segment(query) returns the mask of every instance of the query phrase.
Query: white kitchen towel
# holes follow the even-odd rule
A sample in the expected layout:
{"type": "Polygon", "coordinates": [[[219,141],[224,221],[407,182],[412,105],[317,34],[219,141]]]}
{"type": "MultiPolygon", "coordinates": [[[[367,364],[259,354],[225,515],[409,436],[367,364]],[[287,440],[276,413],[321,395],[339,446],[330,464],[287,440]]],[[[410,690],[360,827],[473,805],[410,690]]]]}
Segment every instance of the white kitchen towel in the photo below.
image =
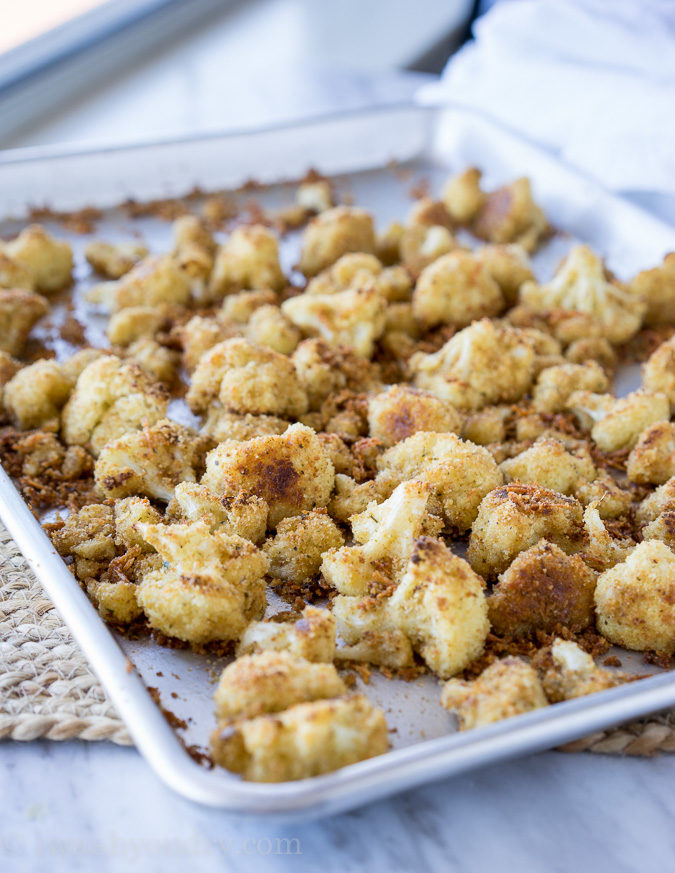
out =
{"type": "Polygon", "coordinates": [[[474,39],[450,60],[439,82],[423,87],[419,97],[425,102],[453,101],[477,107],[548,147],[613,190],[625,192],[657,192],[675,204],[675,0],[507,0],[499,3],[474,24],[474,39]]]}

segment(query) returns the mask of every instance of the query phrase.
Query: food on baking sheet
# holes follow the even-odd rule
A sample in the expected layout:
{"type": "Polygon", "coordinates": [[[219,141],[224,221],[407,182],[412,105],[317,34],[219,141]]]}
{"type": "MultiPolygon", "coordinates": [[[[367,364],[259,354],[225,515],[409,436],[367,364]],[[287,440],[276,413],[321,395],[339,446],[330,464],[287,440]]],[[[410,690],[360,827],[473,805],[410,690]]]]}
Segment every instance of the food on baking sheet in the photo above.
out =
{"type": "Polygon", "coordinates": [[[227,233],[211,208],[182,210],[162,251],[151,251],[140,241],[93,240],[80,251],[36,224],[0,245],[0,377],[3,462],[37,513],[55,507],[64,515],[48,525],[54,544],[105,620],[130,633],[151,633],[159,642],[230,657],[216,692],[212,760],[253,781],[281,781],[318,775],[388,750],[386,715],[353,688],[353,675],[376,667],[394,682],[426,674],[442,684],[441,706],[457,714],[462,731],[621,684],[634,678],[595,661],[614,642],[664,664],[675,652],[675,423],[675,362],[673,258],[622,283],[587,245],[577,245],[544,279],[531,258],[553,232],[525,177],[495,189],[483,186],[480,171],[472,167],[448,180],[439,199],[425,190],[408,214],[380,229],[365,205],[341,204],[334,184],[313,175],[297,188],[295,203],[275,213],[252,207],[228,215],[227,233]],[[43,344],[47,320],[70,294],[103,320],[110,346],[95,348],[73,329],[71,355],[54,357],[43,344]],[[618,397],[613,377],[629,353],[645,360],[639,389],[618,397]],[[89,263],[93,282],[87,290],[72,285],[89,263]]]}

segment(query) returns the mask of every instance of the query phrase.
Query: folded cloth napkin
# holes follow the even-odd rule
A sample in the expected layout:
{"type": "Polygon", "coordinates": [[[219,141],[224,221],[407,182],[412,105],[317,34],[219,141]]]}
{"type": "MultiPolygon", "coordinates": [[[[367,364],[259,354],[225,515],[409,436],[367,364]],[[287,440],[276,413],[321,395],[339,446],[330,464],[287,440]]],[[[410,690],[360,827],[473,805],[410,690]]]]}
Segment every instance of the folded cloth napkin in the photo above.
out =
{"type": "Polygon", "coordinates": [[[644,202],[666,196],[665,216],[675,221],[675,2],[671,0],[511,0],[497,4],[474,24],[474,39],[450,60],[440,80],[423,88],[419,96],[423,102],[451,101],[478,107],[551,149],[616,192],[639,192],[635,198],[644,202]]]}

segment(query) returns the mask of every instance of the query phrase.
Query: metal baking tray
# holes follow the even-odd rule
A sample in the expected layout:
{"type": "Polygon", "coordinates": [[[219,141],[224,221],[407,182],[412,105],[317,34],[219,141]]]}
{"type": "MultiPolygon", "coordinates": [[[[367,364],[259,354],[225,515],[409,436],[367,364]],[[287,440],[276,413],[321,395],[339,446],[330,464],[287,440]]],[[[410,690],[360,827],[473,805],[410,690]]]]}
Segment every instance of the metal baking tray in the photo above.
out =
{"type": "MultiPolygon", "coordinates": [[[[546,274],[574,238],[586,241],[607,258],[610,267],[622,278],[657,262],[675,246],[675,230],[599,186],[496,123],[463,107],[425,108],[408,105],[340,115],[267,129],[96,150],[33,149],[0,155],[0,234],[15,233],[26,220],[31,207],[47,205],[54,210],[75,210],[90,205],[104,210],[95,235],[114,240],[140,232],[152,248],[167,249],[169,224],[152,218],[130,221],[117,205],[129,198],[142,201],[183,195],[196,185],[205,190],[237,188],[254,177],[257,184],[252,195],[264,204],[291,202],[292,190],[283,180],[302,178],[310,166],[335,179],[339,190],[375,213],[379,226],[409,211],[411,184],[426,179],[433,192],[451,171],[473,164],[483,169],[488,187],[527,173],[552,223],[563,230],[535,261],[536,269],[546,274]]],[[[193,800],[232,811],[280,817],[315,817],[361,805],[393,792],[518,755],[545,749],[601,729],[675,704],[675,673],[668,673],[465,733],[457,733],[453,717],[440,707],[438,681],[428,677],[408,683],[387,680],[376,672],[364,692],[384,708],[393,731],[391,752],[318,778],[282,784],[249,784],[221,769],[205,769],[186,752],[185,744],[206,748],[214,722],[211,694],[222,662],[186,651],[164,648],[150,641],[117,637],[101,620],[4,471],[0,470],[0,516],[90,661],[147,761],[172,788],[193,800]],[[175,733],[145,687],[156,687],[162,703],[188,726],[175,733]]],[[[90,277],[81,252],[89,237],[70,235],[77,257],[77,313],[86,316],[95,334],[97,318],[80,299],[90,277]]],[[[294,263],[297,242],[291,237],[282,244],[282,257],[288,269],[294,263]]],[[[624,667],[644,672],[640,657],[621,652],[624,667]]],[[[625,391],[634,375],[628,374],[625,391]]]]}

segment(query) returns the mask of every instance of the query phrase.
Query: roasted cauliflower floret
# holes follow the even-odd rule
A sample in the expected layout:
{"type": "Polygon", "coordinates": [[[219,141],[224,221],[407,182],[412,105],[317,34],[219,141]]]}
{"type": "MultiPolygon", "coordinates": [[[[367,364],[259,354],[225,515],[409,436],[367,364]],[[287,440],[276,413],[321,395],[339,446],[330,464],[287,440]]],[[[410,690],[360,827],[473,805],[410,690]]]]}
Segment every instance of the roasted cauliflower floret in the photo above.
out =
{"type": "Polygon", "coordinates": [[[340,292],[355,287],[361,287],[371,285],[378,275],[382,273],[383,265],[375,255],[363,252],[353,252],[344,255],[309,281],[305,290],[306,294],[319,294],[323,295],[340,292]]]}
{"type": "Polygon", "coordinates": [[[449,228],[441,225],[413,224],[406,227],[401,234],[400,243],[400,256],[404,266],[412,277],[417,278],[423,270],[439,258],[452,252],[458,247],[458,243],[449,228]]]}
{"type": "Polygon", "coordinates": [[[264,539],[267,525],[268,507],[265,501],[260,497],[242,492],[232,496],[218,497],[208,487],[184,480],[175,488],[173,501],[170,508],[173,513],[189,521],[203,520],[208,524],[212,531],[229,534],[235,534],[258,544],[264,539]]]}
{"type": "Polygon", "coordinates": [[[372,584],[390,584],[403,573],[414,546],[415,538],[425,532],[438,533],[440,525],[439,519],[435,530],[430,530],[430,521],[427,511],[427,504],[431,488],[428,484],[416,481],[407,481],[398,486],[387,500],[380,504],[372,501],[363,512],[351,518],[354,537],[359,544],[330,550],[324,554],[321,569],[326,580],[342,594],[361,596],[368,594],[372,584]]]}
{"type": "Polygon", "coordinates": [[[224,299],[220,311],[221,321],[232,321],[243,325],[247,324],[254,314],[259,308],[278,304],[277,294],[269,289],[261,289],[257,290],[245,290],[230,294],[224,299]]]}
{"type": "Polygon", "coordinates": [[[234,230],[228,240],[218,249],[209,287],[211,295],[215,300],[228,294],[245,289],[254,290],[270,289],[274,291],[280,291],[286,283],[279,261],[279,251],[277,238],[269,229],[261,225],[241,226],[234,230]]]}
{"type": "Polygon", "coordinates": [[[103,619],[107,622],[122,625],[130,623],[142,615],[142,610],[138,604],[137,597],[138,588],[136,583],[127,580],[105,581],[92,578],[87,580],[86,587],[88,594],[96,606],[103,619]]]}
{"type": "Polygon", "coordinates": [[[536,671],[522,659],[515,657],[507,657],[493,663],[482,672],[478,678],[472,681],[453,679],[444,684],[441,696],[441,706],[456,713],[462,731],[484,726],[515,716],[530,712],[546,706],[548,702],[536,671]]]}
{"type": "Polygon", "coordinates": [[[414,665],[414,658],[412,645],[406,633],[398,627],[392,613],[390,597],[365,597],[338,595],[331,602],[331,608],[336,621],[337,631],[346,644],[335,651],[335,658],[342,660],[363,661],[373,664],[396,669],[414,665]]]}
{"type": "Polygon", "coordinates": [[[637,443],[629,455],[626,469],[628,477],[632,482],[660,485],[666,482],[675,475],[675,422],[660,421],[645,429],[641,434],[637,443]]]}
{"type": "Polygon", "coordinates": [[[309,212],[315,213],[320,213],[328,210],[334,205],[333,200],[333,192],[330,180],[320,178],[316,178],[304,182],[299,185],[296,191],[296,204],[309,212]]]}
{"type": "Polygon", "coordinates": [[[675,253],[671,252],[665,256],[662,264],[655,268],[643,271],[633,278],[630,284],[630,288],[634,295],[646,302],[646,311],[644,319],[646,325],[669,324],[675,323],[675,253]]]}
{"type": "Polygon", "coordinates": [[[551,703],[573,699],[620,685],[630,679],[624,674],[615,672],[599,667],[590,655],[585,652],[574,642],[556,638],[552,645],[539,650],[533,660],[533,666],[538,670],[546,696],[551,703]]]}
{"type": "Polygon", "coordinates": [[[97,273],[111,280],[117,280],[127,273],[140,261],[149,254],[147,247],[137,242],[126,242],[114,244],[99,240],[95,240],[87,245],[84,252],[86,260],[97,273]]]}
{"type": "Polygon", "coordinates": [[[665,512],[675,511],[675,476],[660,486],[640,503],[636,513],[636,520],[640,525],[644,525],[655,520],[660,515],[665,512]]]}
{"type": "Polygon", "coordinates": [[[113,314],[109,319],[106,332],[110,343],[118,345],[127,346],[142,338],[154,338],[158,331],[169,322],[175,309],[172,305],[163,306],[134,306],[125,308],[113,314]]]}
{"type": "Polygon", "coordinates": [[[354,252],[375,253],[375,234],[372,216],[364,210],[352,207],[340,206],[323,212],[310,222],[304,231],[299,269],[308,277],[314,276],[337,261],[343,255],[354,252]]]}
{"type": "Polygon", "coordinates": [[[567,555],[557,546],[542,539],[538,544],[520,553],[499,579],[488,599],[490,624],[498,635],[517,637],[525,636],[539,631],[552,632],[561,626],[576,633],[590,626],[594,618],[594,595],[596,575],[578,555],[567,555]]]}
{"type": "Polygon", "coordinates": [[[144,540],[140,525],[145,524],[158,524],[162,523],[162,517],[156,508],[152,506],[147,498],[136,496],[131,496],[115,501],[114,507],[114,525],[115,529],[114,538],[116,545],[128,549],[136,547],[145,552],[153,552],[152,547],[144,540]]]}
{"type": "Polygon", "coordinates": [[[202,644],[218,640],[238,640],[249,623],[262,617],[266,604],[264,576],[268,567],[267,557],[249,541],[235,535],[212,533],[204,521],[168,525],[144,525],[141,529],[145,540],[157,550],[163,560],[162,566],[144,576],[138,588],[138,601],[152,626],[167,635],[194,644],[202,644]]]}
{"type": "Polygon", "coordinates": [[[413,296],[413,313],[418,320],[428,327],[444,324],[451,324],[462,328],[483,317],[497,315],[504,306],[504,299],[499,286],[484,265],[469,252],[455,251],[441,257],[425,268],[417,281],[413,296]]]}
{"type": "Polygon", "coordinates": [[[461,416],[451,404],[429,393],[404,385],[394,385],[370,398],[368,404],[368,419],[370,435],[389,447],[420,431],[445,433],[446,432],[460,432],[462,424],[461,416]]]}
{"type": "Polygon", "coordinates": [[[124,357],[135,362],[154,380],[171,385],[177,380],[178,373],[179,357],[177,352],[160,344],[148,336],[139,338],[126,348],[124,357]]]}
{"type": "Polygon", "coordinates": [[[595,395],[588,392],[575,392],[568,398],[567,405],[583,423],[588,418],[592,421],[591,436],[596,445],[606,453],[635,447],[643,431],[657,422],[666,422],[670,415],[670,406],[666,395],[639,390],[620,398],[614,398],[609,395],[595,395]]]}
{"type": "Polygon", "coordinates": [[[0,288],[13,289],[22,289],[28,291],[35,291],[35,280],[33,276],[29,271],[14,260],[5,252],[0,243],[0,288]]]}
{"type": "Polygon", "coordinates": [[[397,626],[404,631],[426,663],[440,678],[449,678],[462,670],[482,652],[489,629],[488,613],[483,581],[464,560],[454,555],[441,541],[427,537],[421,537],[415,542],[405,574],[391,597],[390,609],[397,626]]]}
{"type": "Polygon", "coordinates": [[[571,341],[565,351],[565,358],[572,364],[582,364],[594,361],[601,367],[608,376],[612,375],[616,369],[618,362],[617,354],[611,344],[604,337],[585,337],[571,341]]]}
{"type": "Polygon", "coordinates": [[[264,621],[251,623],[244,633],[237,649],[237,656],[270,650],[277,651],[284,651],[312,662],[325,662],[332,663],[335,653],[335,620],[331,612],[307,604],[303,610],[301,617],[295,622],[264,621]]]}
{"type": "Polygon", "coordinates": [[[468,415],[465,419],[461,431],[462,438],[478,445],[486,446],[491,444],[503,442],[506,438],[506,431],[505,420],[510,408],[506,406],[490,406],[468,415]]]}
{"type": "Polygon", "coordinates": [[[601,471],[596,478],[591,481],[581,481],[574,490],[574,495],[585,507],[595,502],[601,519],[612,519],[617,518],[628,513],[633,501],[633,496],[628,488],[624,488],[605,471],[601,471]]]}
{"type": "Polygon", "coordinates": [[[4,252],[17,264],[32,276],[35,290],[48,294],[58,291],[70,284],[72,276],[73,262],[72,250],[69,244],[52,236],[41,225],[31,225],[23,230],[16,238],[4,245],[4,252]]]}
{"type": "Polygon", "coordinates": [[[673,654],[675,650],[675,553],[666,545],[658,540],[648,540],[637,545],[623,562],[607,570],[599,576],[595,594],[598,630],[610,641],[626,648],[640,651],[651,650],[673,654]]]}
{"type": "Polygon", "coordinates": [[[234,338],[218,344],[208,351],[200,360],[193,374],[186,400],[194,412],[204,412],[216,401],[226,411],[243,414],[267,414],[291,418],[297,417],[307,410],[308,401],[291,361],[285,356],[266,348],[254,345],[245,340],[234,338]]]}
{"type": "MultiPolygon", "coordinates": [[[[222,671],[214,696],[216,716],[219,720],[241,718],[251,718],[259,715],[280,712],[300,703],[340,696],[346,693],[346,686],[332,664],[313,662],[294,652],[286,651],[265,650],[239,654],[237,659],[222,671]]],[[[276,624],[277,628],[283,628],[284,624],[276,624]]]]}
{"type": "Polygon", "coordinates": [[[192,294],[196,301],[207,303],[212,301],[210,293],[207,289],[207,283],[213,268],[215,254],[217,245],[204,219],[194,215],[182,215],[173,222],[172,233],[174,244],[173,257],[179,267],[189,278],[192,294]]]}
{"type": "Polygon", "coordinates": [[[642,536],[644,540],[649,540],[656,539],[662,541],[672,549],[675,550],[675,509],[663,512],[645,526],[642,530],[642,536]]]}
{"type": "Polygon", "coordinates": [[[532,447],[502,463],[500,467],[506,481],[520,480],[520,482],[536,484],[563,494],[575,495],[580,483],[595,480],[597,471],[587,450],[568,451],[563,443],[557,439],[545,438],[537,441],[532,447]]]}
{"type": "Polygon", "coordinates": [[[149,306],[156,307],[166,304],[187,304],[190,298],[190,283],[186,275],[169,255],[146,257],[135,266],[118,281],[103,283],[93,287],[87,294],[87,299],[91,302],[101,304],[114,313],[129,307],[149,306]]]}
{"type": "Polygon", "coordinates": [[[584,543],[583,510],[581,504],[575,499],[536,485],[530,485],[514,482],[493,490],[482,501],[472,528],[467,556],[473,568],[486,577],[496,575],[506,570],[519,553],[537,544],[541,538],[545,538],[569,554],[580,551],[584,543]]]}
{"type": "Polygon", "coordinates": [[[515,244],[505,245],[485,245],[478,248],[472,253],[475,260],[482,264],[501,290],[504,300],[509,306],[513,306],[517,301],[520,288],[525,282],[534,280],[531,263],[526,252],[522,246],[515,244]]]}
{"type": "Polygon", "coordinates": [[[300,331],[295,327],[277,305],[266,305],[256,309],[247,323],[245,330],[245,336],[250,342],[270,349],[284,355],[291,355],[301,339],[300,331]]]}
{"type": "Polygon", "coordinates": [[[284,302],[281,309],[294,325],[307,334],[319,335],[332,347],[344,346],[366,359],[372,356],[376,340],[382,335],[385,327],[386,300],[375,288],[355,288],[327,295],[299,295],[284,302]]]}
{"type": "Polygon", "coordinates": [[[260,782],[280,782],[317,776],[383,753],[388,749],[387,727],[383,713],[360,694],[351,694],[338,698],[295,705],[279,714],[263,715],[247,720],[241,720],[215,731],[212,740],[212,754],[215,762],[243,776],[245,780],[260,782]]]}
{"type": "Polygon", "coordinates": [[[567,333],[562,339],[572,340],[588,334],[602,336],[616,344],[627,341],[640,329],[645,309],[643,301],[606,272],[603,262],[587,245],[574,246],[549,284],[525,283],[520,290],[520,300],[536,312],[548,312],[560,310],[577,314],[576,325],[568,319],[561,322],[562,327],[567,333]]]}
{"type": "Polygon", "coordinates": [[[378,368],[370,362],[358,356],[348,349],[336,349],[321,339],[315,338],[302,341],[293,354],[292,360],[301,383],[308,396],[310,410],[318,410],[326,399],[332,394],[344,389],[360,392],[370,391],[380,386],[378,368]]]}
{"type": "Polygon", "coordinates": [[[281,520],[328,504],[334,481],[334,468],[319,439],[312,429],[300,424],[289,426],[284,434],[261,437],[242,442],[229,441],[222,443],[207,455],[206,470],[202,483],[221,496],[233,496],[241,491],[259,496],[267,502],[270,511],[268,525],[274,529],[281,520]]]}
{"type": "Polygon", "coordinates": [[[263,549],[270,560],[270,573],[278,578],[291,581],[303,581],[317,574],[320,568],[323,554],[332,548],[339,548],[344,545],[344,538],[339,529],[323,508],[296,516],[286,518],[279,522],[275,536],[266,542],[263,549]]]}
{"type": "Polygon", "coordinates": [[[103,504],[91,504],[69,514],[63,527],[52,533],[52,542],[61,556],[90,561],[109,561],[115,557],[116,551],[114,539],[115,527],[113,507],[103,504]]]}
{"type": "Polygon", "coordinates": [[[472,223],[472,231],[481,238],[493,243],[518,243],[528,252],[534,252],[550,228],[545,214],[532,197],[530,179],[522,177],[487,194],[472,223]]]}
{"type": "Polygon", "coordinates": [[[609,382],[603,369],[593,360],[582,364],[567,363],[548,367],[541,371],[537,379],[533,393],[533,401],[536,411],[554,413],[563,411],[566,407],[569,398],[575,391],[587,391],[595,393],[603,393],[609,390],[609,382]]]}
{"type": "Polygon", "coordinates": [[[96,457],[105,444],[125,434],[145,426],[152,426],[165,417],[169,399],[164,389],[152,381],[137,364],[127,363],[112,355],[106,355],[90,363],[79,375],[75,388],[62,412],[62,435],[66,444],[87,446],[96,457]]]}
{"type": "Polygon", "coordinates": [[[232,413],[217,407],[212,407],[208,411],[201,433],[218,443],[228,440],[244,441],[255,437],[274,434],[282,434],[287,428],[290,422],[276,416],[232,413]]]}
{"type": "Polygon", "coordinates": [[[442,199],[445,206],[452,219],[459,225],[470,225],[485,202],[486,196],[481,187],[482,172],[477,167],[470,167],[463,171],[450,177],[443,188],[442,199]]]}
{"type": "Polygon", "coordinates": [[[3,404],[12,422],[22,429],[41,427],[58,427],[59,415],[73,388],[73,381],[64,373],[62,365],[51,359],[43,359],[19,370],[5,386],[3,394],[3,404]]]}
{"type": "Polygon", "coordinates": [[[503,476],[488,449],[461,440],[454,434],[436,434],[420,432],[390,448],[377,459],[378,475],[387,477],[389,482],[396,483],[417,477],[420,481],[429,485],[432,497],[431,511],[442,515],[448,525],[461,530],[467,530],[475,519],[481,500],[493,489],[502,484],[503,476]]]}
{"type": "Polygon", "coordinates": [[[49,306],[44,297],[26,290],[18,289],[6,289],[0,288],[0,350],[13,355],[20,355],[25,343],[34,325],[48,312],[49,306]]]}
{"type": "Polygon", "coordinates": [[[125,434],[103,446],[96,461],[94,473],[97,490],[106,497],[121,498],[135,493],[166,501],[170,500],[177,485],[182,482],[194,482],[196,469],[203,453],[199,438],[193,431],[175,422],[165,419],[152,426],[125,434]]]}
{"type": "Polygon", "coordinates": [[[530,388],[535,372],[536,355],[532,344],[521,330],[499,325],[484,319],[460,331],[435,354],[416,353],[409,362],[415,386],[431,392],[462,409],[476,410],[491,404],[516,401],[530,388]]]}
{"type": "Polygon", "coordinates": [[[592,567],[598,571],[603,571],[622,561],[635,545],[634,541],[629,538],[614,537],[607,528],[599,510],[599,502],[593,502],[585,508],[583,518],[587,541],[584,548],[583,559],[592,567]]]}
{"type": "Polygon", "coordinates": [[[661,344],[648,359],[644,366],[642,380],[643,388],[650,393],[665,394],[669,400],[671,411],[675,411],[675,336],[661,344]]]}
{"type": "Polygon", "coordinates": [[[179,338],[182,349],[182,362],[188,372],[192,373],[195,369],[204,355],[212,348],[228,339],[243,336],[244,330],[243,326],[214,317],[208,316],[193,316],[186,324],[181,326],[178,331],[179,338]]]}

